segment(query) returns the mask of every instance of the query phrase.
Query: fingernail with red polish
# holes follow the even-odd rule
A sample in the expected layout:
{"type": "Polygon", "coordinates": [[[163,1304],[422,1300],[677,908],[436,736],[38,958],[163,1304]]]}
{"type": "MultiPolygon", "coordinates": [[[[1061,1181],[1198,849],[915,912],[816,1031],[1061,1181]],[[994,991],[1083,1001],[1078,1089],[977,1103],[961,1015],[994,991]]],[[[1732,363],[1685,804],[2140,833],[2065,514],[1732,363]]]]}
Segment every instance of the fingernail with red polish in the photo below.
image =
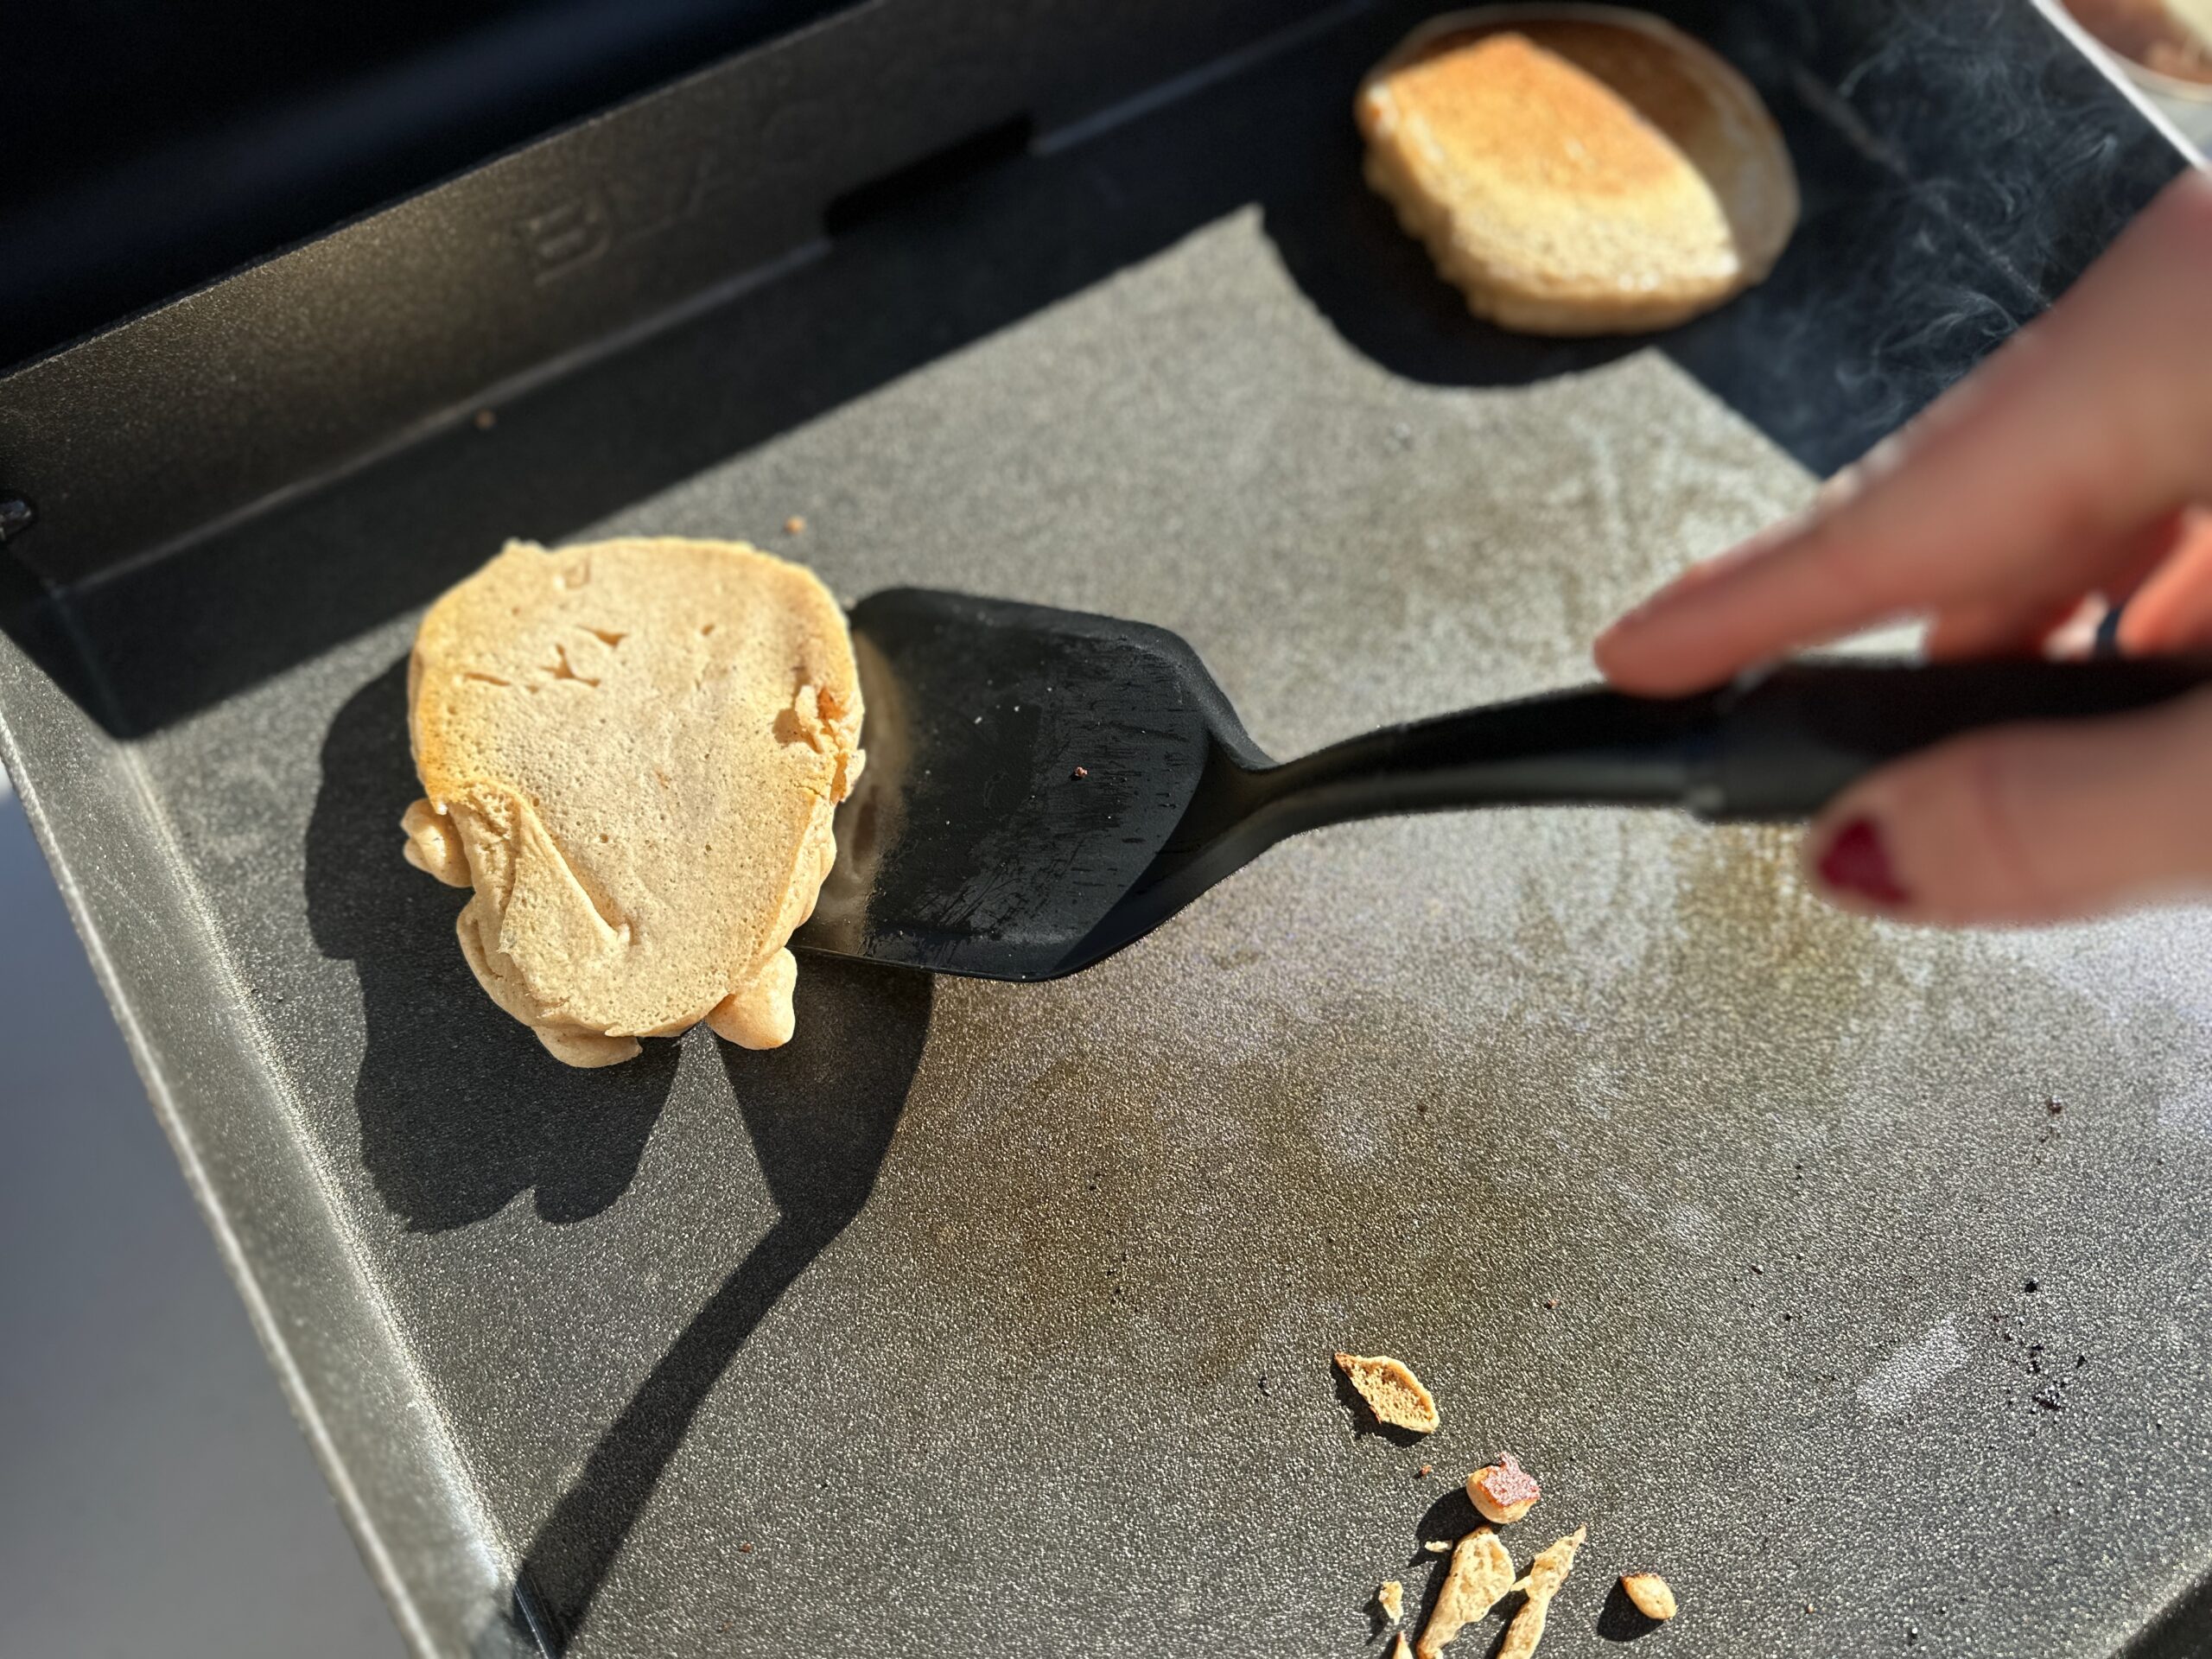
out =
{"type": "Polygon", "coordinates": [[[1830,887],[1885,906],[1900,906],[1909,902],[1910,897],[1896,877],[1878,829],[1872,819],[1862,817],[1851,819],[1834,835],[1818,860],[1817,871],[1821,880],[1830,887]]]}

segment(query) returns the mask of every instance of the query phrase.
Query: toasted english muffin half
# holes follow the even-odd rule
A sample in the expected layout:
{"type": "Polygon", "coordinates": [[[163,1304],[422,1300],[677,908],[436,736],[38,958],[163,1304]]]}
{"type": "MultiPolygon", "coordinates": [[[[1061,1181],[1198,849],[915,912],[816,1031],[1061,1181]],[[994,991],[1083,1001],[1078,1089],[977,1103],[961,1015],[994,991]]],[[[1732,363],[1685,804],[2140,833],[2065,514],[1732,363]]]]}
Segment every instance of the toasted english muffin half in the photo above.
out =
{"type": "Polygon", "coordinates": [[[1510,5],[1446,15],[1421,28],[1365,78],[1356,99],[1356,119],[1367,143],[1366,175],[1478,315],[1517,332],[1563,335],[1639,333],[1678,324],[1719,305],[1770,273],[1796,226],[1800,204],[1794,169],[1780,133],[1757,94],[1733,68],[1695,40],[1649,15],[1602,5],[1510,5]]]}
{"type": "Polygon", "coordinates": [[[439,599],[423,619],[409,667],[410,740],[424,795],[403,817],[407,860],[447,883],[474,888],[456,924],[462,953],[486,993],[567,1064],[599,1066],[633,1057],[641,1036],[677,1034],[703,1018],[721,1037],[751,1048],[775,1047],[791,1038],[796,964],[785,944],[809,914],[835,855],[831,817],[861,770],[861,696],[843,612],[811,572],[738,543],[639,537],[550,550],[518,541],[439,599]]]}

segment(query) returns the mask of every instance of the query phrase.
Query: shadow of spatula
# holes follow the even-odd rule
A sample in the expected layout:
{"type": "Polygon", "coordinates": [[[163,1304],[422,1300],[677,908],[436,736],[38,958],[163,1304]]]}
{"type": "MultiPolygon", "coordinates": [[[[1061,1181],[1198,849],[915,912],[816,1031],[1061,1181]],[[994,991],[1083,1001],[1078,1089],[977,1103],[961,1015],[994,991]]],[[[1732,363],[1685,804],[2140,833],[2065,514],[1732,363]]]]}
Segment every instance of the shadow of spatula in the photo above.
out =
{"type": "Polygon", "coordinates": [[[1675,700],[1642,700],[1602,688],[1575,689],[1380,730],[1278,766],[1256,747],[1191,646],[1161,628],[1045,607],[913,588],[873,594],[850,613],[865,703],[866,772],[836,818],[837,861],[795,948],[970,976],[1035,981],[1073,973],[1128,945],[1284,837],[1325,824],[1388,814],[1508,804],[1654,805],[1683,809],[1709,821],[1800,819],[1875,766],[1969,729],[2019,721],[2089,717],[2145,708],[2212,682],[2212,658],[1938,664],[1835,658],[1789,664],[1707,694],[1675,700]]]}

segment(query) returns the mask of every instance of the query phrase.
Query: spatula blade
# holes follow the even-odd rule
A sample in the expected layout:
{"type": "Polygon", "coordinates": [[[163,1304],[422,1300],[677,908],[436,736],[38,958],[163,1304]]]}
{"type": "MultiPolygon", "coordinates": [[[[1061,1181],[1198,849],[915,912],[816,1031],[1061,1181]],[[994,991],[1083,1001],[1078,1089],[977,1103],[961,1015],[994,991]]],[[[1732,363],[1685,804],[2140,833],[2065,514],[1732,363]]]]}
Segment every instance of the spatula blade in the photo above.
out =
{"type": "Polygon", "coordinates": [[[792,939],[795,949],[973,976],[1032,981],[1071,973],[1123,944],[1109,920],[1145,880],[1187,810],[1210,765],[1265,766],[1196,653],[1178,636],[1152,626],[1052,608],[920,589],[893,589],[868,597],[850,614],[865,708],[866,770],[836,818],[837,859],[811,918],[792,939]]]}

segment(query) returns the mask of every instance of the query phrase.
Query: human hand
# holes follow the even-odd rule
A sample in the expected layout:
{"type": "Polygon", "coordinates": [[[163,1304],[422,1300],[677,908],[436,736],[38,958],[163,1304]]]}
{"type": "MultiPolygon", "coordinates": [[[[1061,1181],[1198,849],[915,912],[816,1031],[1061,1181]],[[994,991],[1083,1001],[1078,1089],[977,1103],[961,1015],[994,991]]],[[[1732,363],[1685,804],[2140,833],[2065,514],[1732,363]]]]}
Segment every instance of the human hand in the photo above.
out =
{"type": "MultiPolygon", "coordinates": [[[[1812,511],[1688,573],[1611,626],[1596,644],[1598,664],[1622,689],[1650,695],[1681,694],[1718,683],[1751,664],[1900,618],[1926,617],[1929,655],[1948,658],[2041,652],[2088,607],[2125,604],[2116,637],[2130,655],[2212,647],[2212,513],[2198,504],[2212,502],[2212,175],[2190,174],[2168,189],[2058,303],[1904,429],[1827,486],[1812,511]]],[[[2103,721],[2005,728],[1963,737],[1885,768],[1847,791],[1807,834],[1808,871],[1818,887],[1847,908],[1941,924],[2037,923],[2212,892],[2212,691],[2145,714],[2103,721]]]]}

